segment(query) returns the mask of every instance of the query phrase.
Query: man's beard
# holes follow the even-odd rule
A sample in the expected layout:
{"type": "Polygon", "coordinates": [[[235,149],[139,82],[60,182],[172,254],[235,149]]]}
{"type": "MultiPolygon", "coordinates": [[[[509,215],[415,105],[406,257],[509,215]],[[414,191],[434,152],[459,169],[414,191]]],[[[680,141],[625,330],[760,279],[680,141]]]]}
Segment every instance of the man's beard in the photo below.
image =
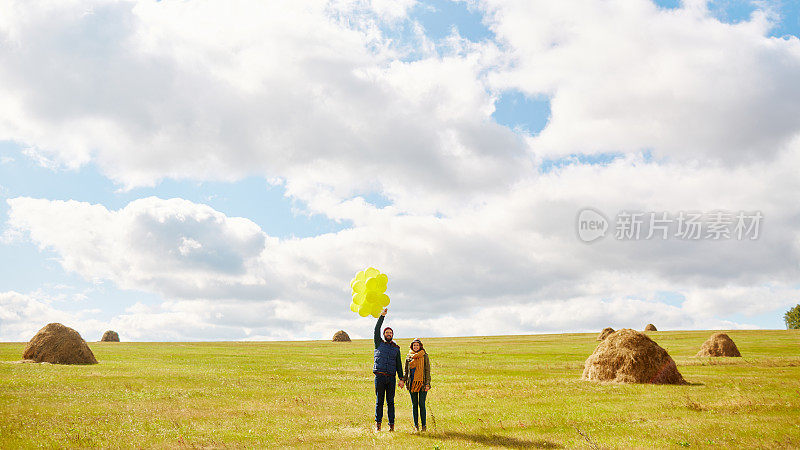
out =
{"type": "Polygon", "coordinates": [[[386,342],[388,343],[392,342],[392,340],[393,336],[384,336],[386,342]]]}

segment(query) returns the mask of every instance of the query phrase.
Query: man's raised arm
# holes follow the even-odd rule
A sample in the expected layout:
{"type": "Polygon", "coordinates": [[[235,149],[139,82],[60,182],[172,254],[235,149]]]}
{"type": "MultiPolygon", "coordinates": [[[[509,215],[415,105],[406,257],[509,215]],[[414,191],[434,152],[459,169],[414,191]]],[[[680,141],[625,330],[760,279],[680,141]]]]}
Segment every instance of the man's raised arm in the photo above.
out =
{"type": "Polygon", "coordinates": [[[381,334],[380,329],[382,325],[388,311],[387,307],[382,310],[381,316],[378,319],[375,326],[374,333],[374,340],[375,348],[378,348],[382,341],[383,340],[381,334]]]}

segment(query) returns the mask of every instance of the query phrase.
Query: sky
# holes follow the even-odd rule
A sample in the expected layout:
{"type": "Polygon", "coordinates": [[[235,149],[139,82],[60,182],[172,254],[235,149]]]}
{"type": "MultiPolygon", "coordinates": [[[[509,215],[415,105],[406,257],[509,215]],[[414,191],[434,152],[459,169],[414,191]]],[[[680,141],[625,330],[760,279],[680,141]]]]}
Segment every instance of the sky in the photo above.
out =
{"type": "Polygon", "coordinates": [[[328,339],[340,328],[357,338],[369,338],[375,321],[350,312],[350,279],[372,265],[388,275],[389,322],[399,337],[581,332],[655,324],[660,330],[784,328],[783,313],[800,301],[800,32],[800,6],[787,0],[739,1],[333,0],[253,2],[76,0],[53,2],[0,1],[0,341],[26,341],[48,322],[62,322],[94,341],[110,328],[127,341],[277,340],[328,339]]]}

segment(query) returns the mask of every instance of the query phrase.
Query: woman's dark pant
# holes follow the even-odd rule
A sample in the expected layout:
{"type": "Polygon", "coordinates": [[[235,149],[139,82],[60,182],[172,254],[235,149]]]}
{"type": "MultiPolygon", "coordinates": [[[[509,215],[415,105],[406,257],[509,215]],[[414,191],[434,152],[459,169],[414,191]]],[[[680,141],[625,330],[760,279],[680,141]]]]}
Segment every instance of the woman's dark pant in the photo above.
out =
{"type": "Polygon", "coordinates": [[[425,403],[427,392],[423,390],[419,392],[411,392],[412,407],[414,423],[415,427],[419,428],[419,416],[421,416],[421,423],[422,427],[426,427],[426,410],[425,403]]]}
{"type": "Polygon", "coordinates": [[[376,374],[375,379],[376,404],[375,415],[375,421],[379,423],[382,422],[384,398],[386,399],[387,406],[388,424],[394,424],[395,420],[395,405],[394,401],[395,397],[395,377],[391,376],[376,374]]]}

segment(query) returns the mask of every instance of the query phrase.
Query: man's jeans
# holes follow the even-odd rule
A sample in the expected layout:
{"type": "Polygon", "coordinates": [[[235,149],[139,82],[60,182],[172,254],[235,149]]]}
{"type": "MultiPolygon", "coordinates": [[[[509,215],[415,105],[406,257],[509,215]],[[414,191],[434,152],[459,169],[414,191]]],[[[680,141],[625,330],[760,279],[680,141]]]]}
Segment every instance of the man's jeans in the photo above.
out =
{"type": "Polygon", "coordinates": [[[376,374],[375,379],[376,404],[375,415],[375,421],[378,423],[382,422],[383,412],[384,397],[386,397],[388,421],[389,424],[394,424],[395,416],[395,406],[394,402],[395,396],[395,377],[391,376],[376,374]]]}

